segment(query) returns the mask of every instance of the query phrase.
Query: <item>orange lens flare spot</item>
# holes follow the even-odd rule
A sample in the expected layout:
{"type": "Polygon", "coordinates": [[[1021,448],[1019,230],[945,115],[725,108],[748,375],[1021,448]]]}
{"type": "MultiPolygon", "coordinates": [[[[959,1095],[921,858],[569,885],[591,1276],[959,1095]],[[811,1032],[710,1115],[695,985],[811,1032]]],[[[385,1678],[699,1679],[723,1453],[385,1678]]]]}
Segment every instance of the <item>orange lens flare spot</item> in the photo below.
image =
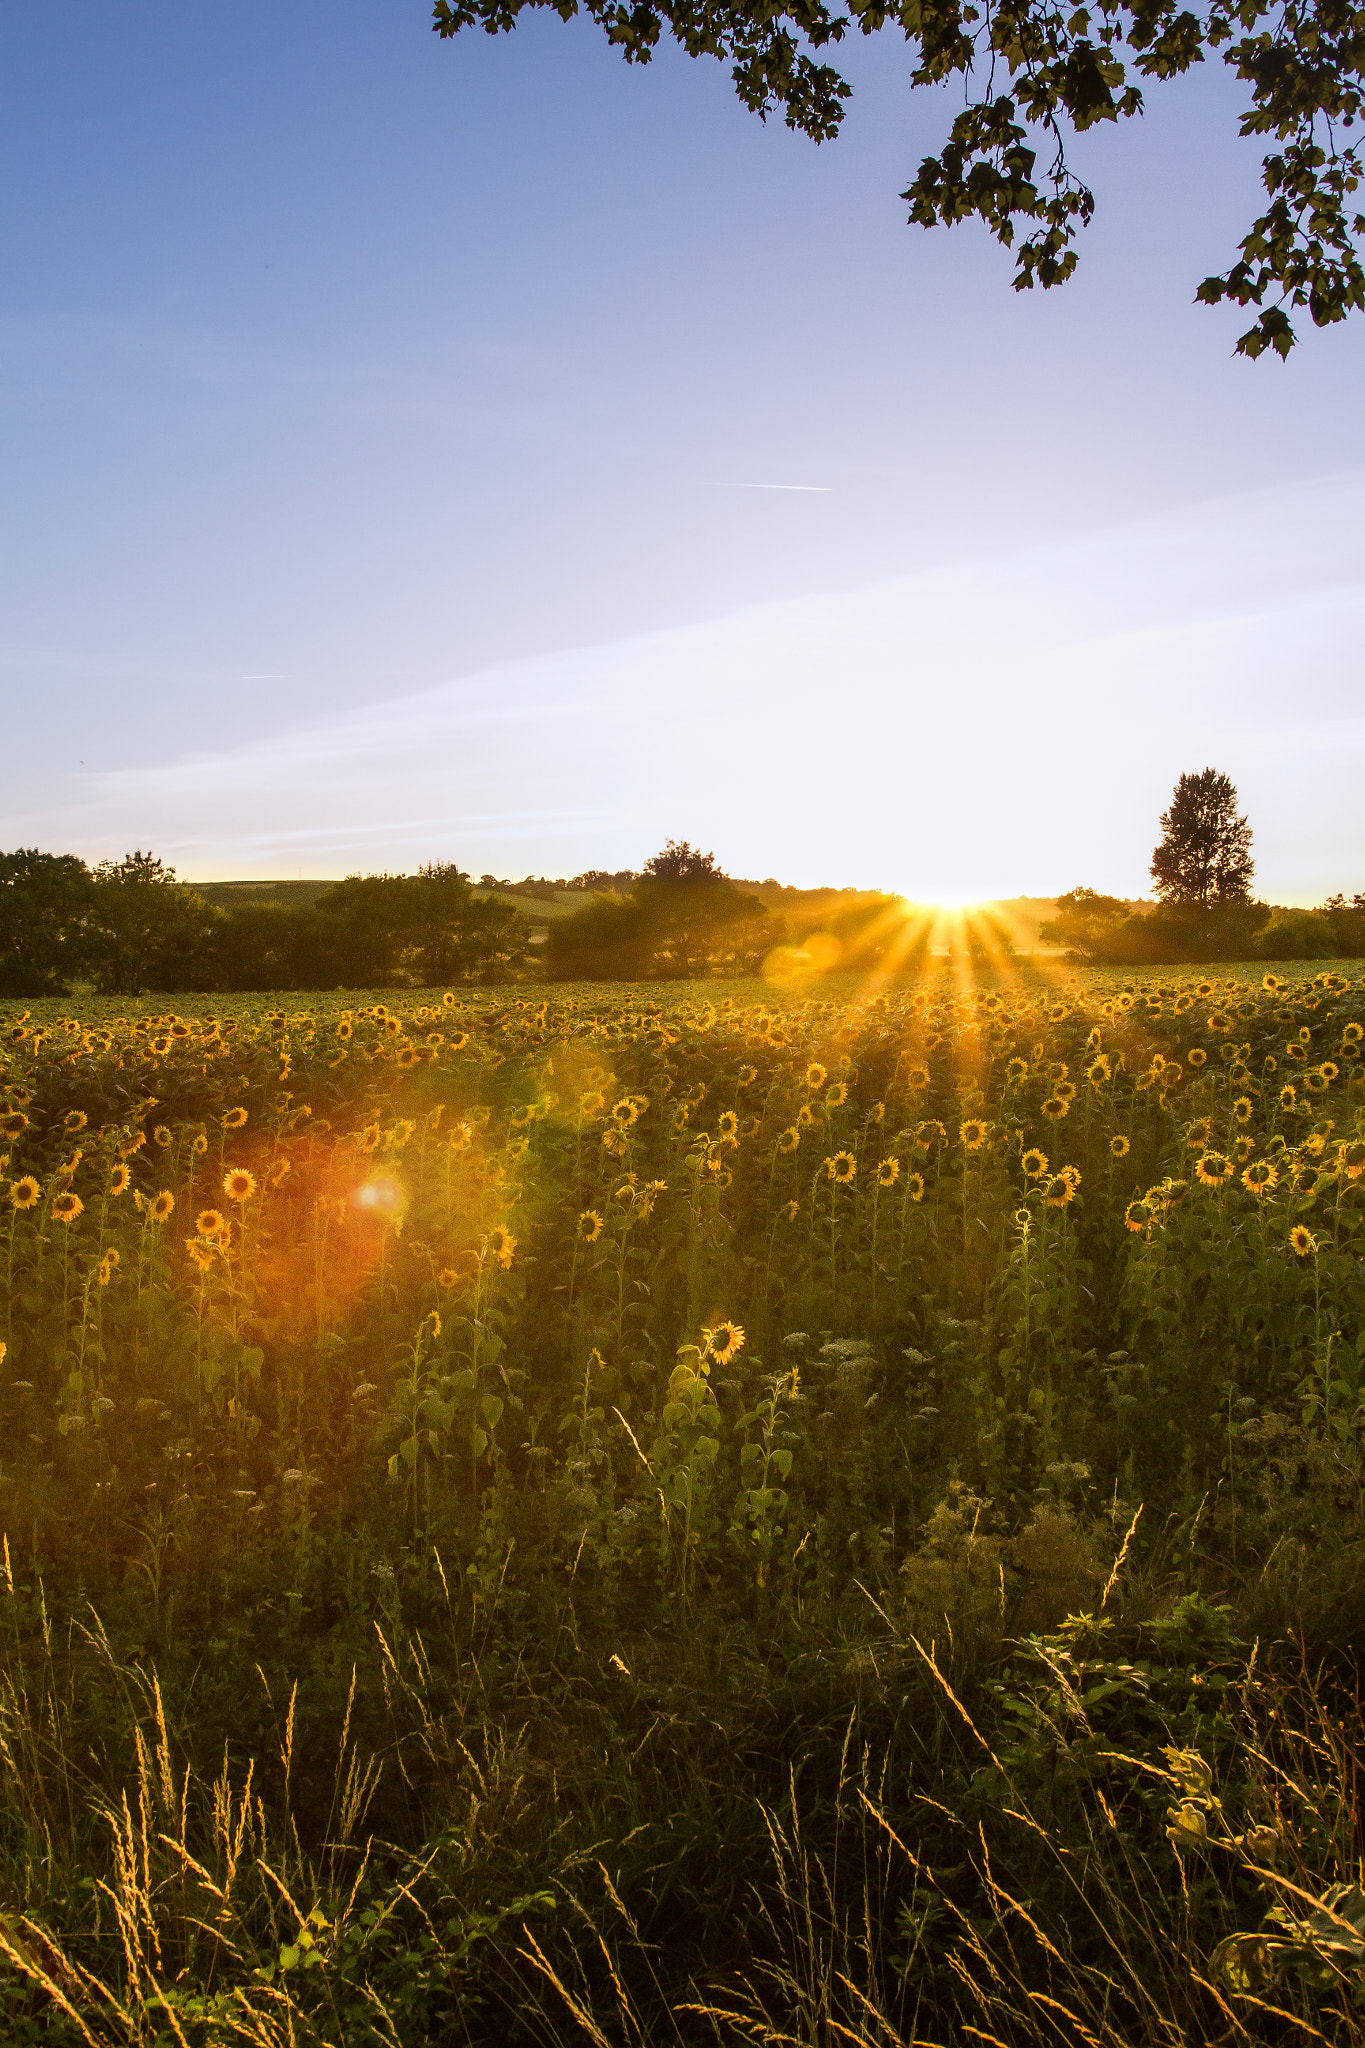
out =
{"type": "Polygon", "coordinates": [[[350,1198],[351,1206],[363,1214],[371,1214],[383,1218],[394,1218],[402,1215],[407,1205],[407,1195],[401,1185],[391,1177],[377,1176],[368,1180],[352,1191],[350,1198]]]}

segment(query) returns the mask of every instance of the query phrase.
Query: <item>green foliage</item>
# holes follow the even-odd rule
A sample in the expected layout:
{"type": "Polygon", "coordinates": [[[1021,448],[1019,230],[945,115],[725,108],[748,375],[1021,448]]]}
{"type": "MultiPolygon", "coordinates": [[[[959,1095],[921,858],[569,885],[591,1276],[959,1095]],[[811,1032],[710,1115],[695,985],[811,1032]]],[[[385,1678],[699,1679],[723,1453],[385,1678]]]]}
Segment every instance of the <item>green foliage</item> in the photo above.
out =
{"type": "MultiPolygon", "coordinates": [[[[960,78],[963,104],[939,153],[925,157],[905,194],[911,222],[927,227],[978,218],[1015,257],[1015,289],[1060,285],[1077,267],[1076,230],[1093,216],[1094,197],[1067,160],[1068,138],[1142,113],[1146,90],[1218,55],[1250,92],[1239,132],[1269,140],[1261,175],[1269,204],[1241,240],[1239,260],[1198,286],[1198,301],[1264,308],[1236,345],[1251,359],[1271,348],[1283,357],[1295,343],[1291,312],[1305,306],[1316,326],[1332,324],[1365,306],[1365,273],[1360,262],[1359,144],[1344,139],[1365,109],[1361,21],[1350,0],[1221,0],[1200,16],[1170,0],[1137,6],[1111,0],[1069,11],[1037,2],[1001,13],[947,0],[918,0],[896,11],[875,0],[836,14],[818,0],[796,0],[778,9],[744,0],[701,8],[663,3],[622,9],[606,0],[581,0],[583,9],[630,63],[648,63],[666,30],[688,55],[725,59],[741,102],[761,117],[780,108],[788,125],[821,142],[837,135],[851,88],[822,54],[848,34],[900,29],[915,55],[910,86],[934,88],[960,78]]],[[[491,34],[510,31],[528,0],[433,0],[433,27],[443,39],[477,25],[491,34]]],[[[553,0],[563,20],[579,14],[580,0],[553,0]]]]}
{"type": "Polygon", "coordinates": [[[22,849],[0,856],[0,997],[38,997],[70,993],[71,983],[82,972],[81,936],[92,905],[92,881],[85,863],[75,856],[43,854],[36,849],[22,849]]]}

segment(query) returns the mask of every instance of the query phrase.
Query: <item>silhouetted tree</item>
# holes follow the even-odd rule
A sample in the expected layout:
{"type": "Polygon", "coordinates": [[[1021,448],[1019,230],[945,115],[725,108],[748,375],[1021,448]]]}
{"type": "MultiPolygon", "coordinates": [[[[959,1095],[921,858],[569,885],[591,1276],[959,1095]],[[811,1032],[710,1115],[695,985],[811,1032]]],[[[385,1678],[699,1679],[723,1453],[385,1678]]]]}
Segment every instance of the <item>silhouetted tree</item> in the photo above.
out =
{"type": "Polygon", "coordinates": [[[1208,768],[1198,774],[1181,774],[1169,809],[1161,815],[1162,840],[1154,851],[1150,870],[1162,901],[1198,905],[1248,903],[1254,866],[1250,851],[1252,833],[1245,817],[1237,814],[1237,790],[1226,775],[1208,768]]]}
{"type": "Polygon", "coordinates": [[[51,855],[32,848],[0,856],[0,996],[37,997],[69,993],[72,979],[84,971],[84,928],[91,906],[93,883],[85,862],[75,855],[51,855]]]}
{"type": "Polygon", "coordinates": [[[81,950],[101,992],[124,994],[159,991],[202,989],[212,985],[216,974],[212,954],[215,929],[225,916],[176,880],[176,873],[156,856],[138,851],[117,862],[103,861],[95,871],[90,911],[84,925],[81,950]]]}

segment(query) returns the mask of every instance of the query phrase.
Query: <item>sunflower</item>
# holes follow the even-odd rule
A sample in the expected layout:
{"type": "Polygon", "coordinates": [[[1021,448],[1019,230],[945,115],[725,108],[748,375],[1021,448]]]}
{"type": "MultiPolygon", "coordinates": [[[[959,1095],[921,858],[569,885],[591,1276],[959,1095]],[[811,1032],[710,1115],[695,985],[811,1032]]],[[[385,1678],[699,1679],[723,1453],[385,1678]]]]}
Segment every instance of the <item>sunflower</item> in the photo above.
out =
{"type": "Polygon", "coordinates": [[[847,1099],[848,1093],[847,1084],[840,1082],[831,1086],[827,1092],[825,1098],[826,1105],[831,1109],[843,1106],[847,1099]]]}
{"type": "Polygon", "coordinates": [[[807,1068],[805,1075],[805,1084],[808,1090],[813,1091],[820,1089],[828,1078],[826,1068],[818,1062],[812,1062],[807,1068]]]}
{"type": "Polygon", "coordinates": [[[1017,1086],[1027,1080],[1029,1073],[1028,1063],[1023,1058],[1014,1058],[1009,1061],[1006,1067],[1005,1076],[1007,1084],[1011,1086],[1017,1086]]]}
{"type": "Polygon", "coordinates": [[[596,1242],[601,1233],[604,1220],[600,1214],[593,1209],[582,1211],[578,1219],[577,1234],[580,1243],[589,1244],[596,1242]]]}
{"type": "Polygon", "coordinates": [[[80,1198],[70,1191],[66,1191],[55,1196],[50,1209],[52,1219],[68,1227],[82,1212],[84,1206],[80,1198]]]}
{"type": "Polygon", "coordinates": [[[152,1132],[154,1141],[160,1148],[164,1149],[170,1145],[172,1136],[170,1129],[164,1125],[158,1125],[152,1132]]]}
{"type": "Polygon", "coordinates": [[[796,1200],[790,1200],[784,1207],[784,1213],[788,1222],[794,1222],[800,1211],[800,1203],[796,1200]]]}
{"type": "Polygon", "coordinates": [[[20,1137],[29,1124],[29,1119],[20,1111],[10,1111],[0,1116],[0,1136],[12,1140],[20,1137]]]}
{"type": "Polygon", "coordinates": [[[850,1152],[840,1151],[831,1157],[827,1157],[824,1163],[828,1177],[834,1182],[846,1185],[852,1182],[856,1174],[856,1161],[850,1152]]]}
{"type": "Polygon", "coordinates": [[[740,1067],[737,1079],[737,1085],[741,1088],[747,1088],[757,1079],[758,1071],[755,1066],[747,1064],[740,1067]]]}
{"type": "Polygon", "coordinates": [[[976,1151],[984,1145],[989,1134],[989,1124],[982,1118],[969,1118],[960,1123],[959,1136],[964,1149],[968,1151],[976,1151]]]}
{"type": "Polygon", "coordinates": [[[1296,1226],[1289,1232],[1289,1244],[1296,1255],[1302,1258],[1316,1253],[1318,1249],[1317,1240],[1307,1228],[1301,1224],[1296,1226]]]}
{"type": "Polygon", "coordinates": [[[485,1247],[488,1255],[498,1260],[505,1269],[510,1268],[517,1241],[506,1227],[500,1225],[494,1227],[485,1241],[485,1247]]]}
{"type": "Polygon", "coordinates": [[[247,1122],[248,1112],[244,1107],[238,1106],[226,1112],[221,1119],[222,1128],[229,1130],[241,1128],[247,1122]]]}
{"type": "Polygon", "coordinates": [[[338,1039],[344,1042],[349,1040],[353,1034],[353,1025],[348,1019],[344,1019],[336,1026],[336,1035],[338,1039]]]}
{"type": "Polygon", "coordinates": [[[105,1252],[99,1263],[97,1274],[98,1285],[108,1286],[115,1270],[120,1262],[120,1256],[116,1248],[110,1247],[105,1252]]]}
{"type": "Polygon", "coordinates": [[[1357,1180],[1365,1168],[1365,1142],[1354,1140],[1343,1145],[1340,1149],[1338,1160],[1339,1169],[1351,1180],[1357,1180]]]}
{"type": "Polygon", "coordinates": [[[1047,1181],[1044,1191],[1048,1207],[1063,1208],[1068,1205],[1075,1195],[1076,1190],[1072,1176],[1065,1172],[1060,1172],[1047,1181]]]}
{"type": "Polygon", "coordinates": [[[411,1046],[404,1046],[398,1054],[396,1064],[403,1069],[408,1069],[419,1063],[421,1056],[417,1049],[411,1046]]]}
{"type": "Polygon", "coordinates": [[[1155,1208],[1145,1199],[1136,1199],[1129,1203],[1124,1213],[1124,1221],[1127,1228],[1134,1233],[1143,1232],[1153,1219],[1155,1208]]]}
{"type": "Polygon", "coordinates": [[[1205,1065],[1207,1061],[1207,1052],[1201,1047],[1196,1046],[1190,1049],[1187,1055],[1187,1062],[1191,1067],[1199,1068],[1205,1065]]]}
{"type": "Polygon", "coordinates": [[[745,1333],[742,1327],[730,1320],[724,1320],[712,1329],[703,1331],[706,1348],[717,1364],[727,1365],[745,1343],[745,1333]]]}
{"type": "Polygon", "coordinates": [[[900,1174],[900,1161],[895,1155],[882,1159],[877,1172],[877,1185],[882,1188],[888,1188],[894,1185],[900,1174]]]}
{"type": "Polygon", "coordinates": [[[88,1118],[85,1112],[73,1109],[63,1118],[63,1127],[69,1134],[74,1135],[85,1129],[88,1123],[88,1118]]]}
{"type": "Polygon", "coordinates": [[[1021,1167],[1026,1176],[1037,1179],[1046,1176],[1049,1171],[1049,1159],[1038,1147],[1030,1147],[1021,1156],[1021,1167]]]}
{"type": "Polygon", "coordinates": [[[1343,1045],[1359,1045],[1365,1035],[1365,1027],[1352,1021],[1344,1027],[1342,1034],[1343,1045]]]}
{"type": "Polygon", "coordinates": [[[812,1127],[816,1122],[815,1114],[808,1104],[803,1104],[798,1112],[797,1119],[798,1128],[804,1129],[812,1127]]]}
{"type": "Polygon", "coordinates": [[[1252,1157],[1255,1149],[1254,1141],[1248,1136],[1242,1136],[1236,1139],[1233,1149],[1238,1164],[1243,1165],[1252,1157]]]}
{"type": "Polygon", "coordinates": [[[25,1175],[10,1184],[9,1191],[10,1203],[15,1210],[25,1211],[35,1207],[41,1196],[40,1184],[33,1175],[25,1175]]]}
{"type": "Polygon", "coordinates": [[[1297,1090],[1293,1084],[1287,1084],[1280,1090],[1278,1099],[1280,1107],[1284,1109],[1292,1109],[1297,1104],[1297,1090]]]}
{"type": "Polygon", "coordinates": [[[1058,1121],[1067,1116],[1070,1110],[1070,1102],[1058,1094],[1054,1094],[1043,1101],[1041,1105],[1041,1112],[1048,1120],[1058,1121]]]}
{"type": "Polygon", "coordinates": [[[245,1203],[256,1191],[257,1184],[254,1175],[247,1169],[239,1168],[228,1171],[223,1180],[223,1190],[230,1200],[239,1203],[245,1203]]]}
{"type": "Polygon", "coordinates": [[[917,1202],[922,1200],[925,1190],[925,1182],[922,1174],[916,1171],[907,1175],[905,1185],[905,1194],[907,1199],[917,1202]]]}
{"type": "Polygon", "coordinates": [[[225,1220],[221,1212],[214,1208],[208,1208],[201,1212],[196,1219],[195,1227],[198,1234],[204,1238],[216,1237],[224,1227],[225,1220]]]}
{"type": "Polygon", "coordinates": [[[1331,1060],[1323,1063],[1319,1070],[1322,1079],[1329,1084],[1339,1076],[1339,1069],[1331,1060]]]}
{"type": "Polygon", "coordinates": [[[914,1091],[922,1091],[928,1088],[930,1081],[930,1076],[927,1069],[923,1065],[917,1064],[908,1069],[906,1079],[908,1087],[914,1091]]]}
{"type": "Polygon", "coordinates": [[[186,1250],[191,1260],[200,1272],[206,1272],[212,1265],[212,1253],[195,1238],[188,1238],[184,1241],[186,1250]]]}
{"type": "Polygon", "coordinates": [[[1259,1197],[1270,1193],[1279,1180],[1278,1170],[1266,1160],[1257,1160],[1248,1165],[1241,1176],[1242,1183],[1250,1192],[1259,1197]]]}
{"type": "Polygon", "coordinates": [[[292,1170],[292,1162],[286,1158],[282,1158],[275,1163],[267,1176],[267,1185],[272,1189],[277,1189],[292,1170]]]}
{"type": "Polygon", "coordinates": [[[1209,1151],[1200,1155],[1195,1164],[1195,1176],[1201,1184],[1208,1187],[1218,1187],[1232,1175],[1234,1169],[1231,1161],[1221,1152],[1209,1151]]]}
{"type": "Polygon", "coordinates": [[[736,1112],[727,1110],[718,1117],[718,1137],[733,1144],[738,1143],[739,1121],[736,1112]]]}
{"type": "Polygon", "coordinates": [[[777,1141],[778,1150],[784,1153],[790,1153],[796,1150],[800,1142],[800,1130],[795,1126],[791,1126],[781,1133],[777,1141]]]}
{"type": "Polygon", "coordinates": [[[170,1190],[162,1190],[150,1205],[149,1213],[153,1221],[160,1223],[168,1219],[175,1206],[175,1198],[170,1190]]]}
{"type": "Polygon", "coordinates": [[[1111,1078],[1111,1066],[1107,1055],[1099,1054],[1086,1069],[1086,1078],[1096,1089],[1111,1078]]]}
{"type": "Polygon", "coordinates": [[[1110,1154],[1115,1160],[1119,1160],[1127,1156],[1131,1148],[1130,1141],[1126,1135],[1120,1133],[1113,1136],[1110,1141],[1109,1148],[1110,1154]]]}
{"type": "Polygon", "coordinates": [[[452,992],[447,991],[443,994],[442,999],[443,1006],[449,1008],[453,1008],[455,1004],[455,999],[452,992]]]}
{"type": "Polygon", "coordinates": [[[638,1120],[639,1112],[635,1102],[629,1098],[624,1098],[613,1106],[611,1113],[612,1122],[622,1131],[630,1128],[638,1120]]]}

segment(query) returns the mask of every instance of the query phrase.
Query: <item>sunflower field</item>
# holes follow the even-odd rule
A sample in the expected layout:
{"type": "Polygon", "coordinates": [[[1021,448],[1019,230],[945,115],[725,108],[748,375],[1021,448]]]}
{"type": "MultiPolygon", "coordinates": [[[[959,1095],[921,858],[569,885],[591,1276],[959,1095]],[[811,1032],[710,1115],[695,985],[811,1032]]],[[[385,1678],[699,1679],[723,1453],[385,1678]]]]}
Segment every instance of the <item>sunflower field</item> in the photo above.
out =
{"type": "Polygon", "coordinates": [[[1365,983],[1338,970],[1143,979],[958,968],[782,992],[751,982],[216,1002],[212,1013],[136,1015],[111,1003],[11,1005],[0,1020],[0,2033],[32,2042],[802,2041],[1356,2039],[1365,2034],[1365,1925],[1352,1648],[1365,1616],[1365,983]]]}

